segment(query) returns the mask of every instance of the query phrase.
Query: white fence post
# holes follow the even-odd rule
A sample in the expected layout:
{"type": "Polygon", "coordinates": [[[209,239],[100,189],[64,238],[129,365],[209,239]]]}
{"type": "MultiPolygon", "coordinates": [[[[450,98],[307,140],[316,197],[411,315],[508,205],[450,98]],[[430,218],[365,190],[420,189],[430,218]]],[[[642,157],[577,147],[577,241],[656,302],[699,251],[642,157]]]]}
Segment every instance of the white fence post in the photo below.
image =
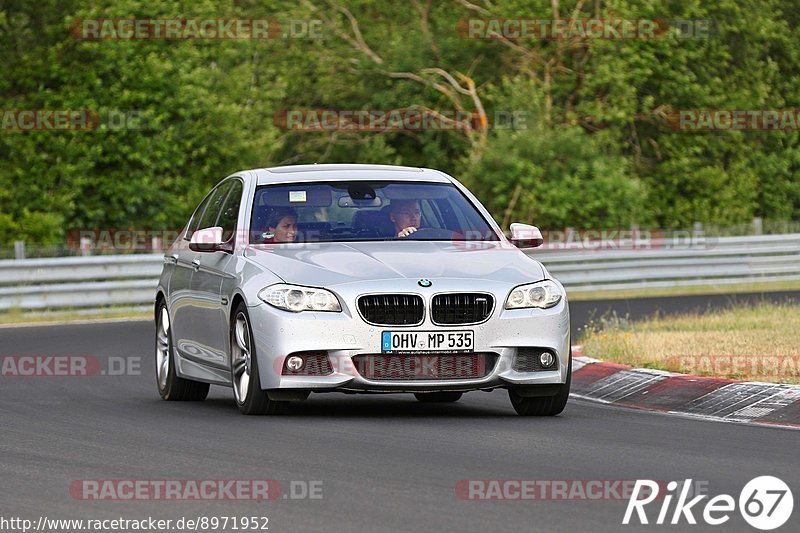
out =
{"type": "Polygon", "coordinates": [[[91,250],[92,242],[91,238],[87,237],[81,237],[79,247],[81,252],[81,256],[91,256],[91,250]]]}
{"type": "Polygon", "coordinates": [[[755,217],[753,220],[753,227],[754,235],[762,235],[763,233],[763,219],[760,217],[755,217]]]}

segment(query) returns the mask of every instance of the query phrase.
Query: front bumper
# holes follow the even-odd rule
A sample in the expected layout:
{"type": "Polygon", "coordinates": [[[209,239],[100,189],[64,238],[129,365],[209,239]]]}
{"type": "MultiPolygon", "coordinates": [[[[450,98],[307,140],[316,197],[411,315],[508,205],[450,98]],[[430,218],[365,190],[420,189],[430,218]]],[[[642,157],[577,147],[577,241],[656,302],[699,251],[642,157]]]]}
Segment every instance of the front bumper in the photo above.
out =
{"type": "Polygon", "coordinates": [[[305,389],[314,391],[369,392],[417,392],[486,390],[502,387],[561,384],[565,382],[570,362],[569,308],[565,297],[556,307],[546,309],[504,310],[503,305],[511,286],[483,280],[478,288],[461,280],[436,280],[436,287],[420,288],[414,280],[392,280],[391,290],[401,293],[415,293],[422,296],[428,308],[433,295],[441,292],[476,291],[493,293],[496,302],[493,312],[487,321],[474,325],[438,326],[431,322],[428,312],[422,325],[414,326],[377,326],[366,323],[357,312],[356,302],[359,295],[387,291],[387,282],[373,282],[341,285],[331,288],[343,304],[342,313],[301,312],[291,313],[263,304],[249,308],[261,380],[261,389],[305,389]],[[486,375],[478,378],[453,379],[369,380],[361,374],[351,358],[364,354],[381,354],[381,333],[388,330],[429,331],[449,331],[472,330],[474,334],[474,352],[496,353],[496,363],[486,375]],[[284,361],[291,353],[326,351],[332,363],[333,373],[322,376],[282,375],[284,361]],[[522,372],[515,371],[512,364],[519,348],[546,348],[557,356],[557,369],[522,372]]]}

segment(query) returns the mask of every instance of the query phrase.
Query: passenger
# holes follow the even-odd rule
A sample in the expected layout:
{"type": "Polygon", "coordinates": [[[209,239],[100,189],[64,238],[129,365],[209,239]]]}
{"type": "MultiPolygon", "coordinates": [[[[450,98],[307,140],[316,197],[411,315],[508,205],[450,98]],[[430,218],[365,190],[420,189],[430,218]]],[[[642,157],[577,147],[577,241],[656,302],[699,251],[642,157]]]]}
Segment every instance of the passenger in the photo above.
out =
{"type": "Polygon", "coordinates": [[[281,207],[274,210],[271,214],[268,220],[268,232],[263,234],[265,244],[266,243],[295,242],[297,238],[298,231],[297,224],[297,213],[293,208],[287,207],[281,207]]]}
{"type": "Polygon", "coordinates": [[[397,237],[406,237],[420,228],[421,222],[421,214],[420,202],[417,200],[397,200],[392,202],[389,215],[391,221],[395,226],[395,233],[397,237]]]}

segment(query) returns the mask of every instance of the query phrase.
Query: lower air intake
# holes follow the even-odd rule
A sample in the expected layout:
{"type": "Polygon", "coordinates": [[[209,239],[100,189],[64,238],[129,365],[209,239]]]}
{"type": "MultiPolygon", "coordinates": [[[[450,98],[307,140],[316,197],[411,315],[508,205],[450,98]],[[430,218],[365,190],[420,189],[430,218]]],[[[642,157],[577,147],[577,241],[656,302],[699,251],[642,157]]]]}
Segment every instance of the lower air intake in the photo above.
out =
{"type": "Polygon", "coordinates": [[[353,356],[353,361],[356,369],[364,378],[377,381],[386,380],[444,380],[477,379],[484,377],[490,373],[496,361],[496,355],[488,353],[461,353],[463,354],[421,355],[369,354],[353,356]]]}

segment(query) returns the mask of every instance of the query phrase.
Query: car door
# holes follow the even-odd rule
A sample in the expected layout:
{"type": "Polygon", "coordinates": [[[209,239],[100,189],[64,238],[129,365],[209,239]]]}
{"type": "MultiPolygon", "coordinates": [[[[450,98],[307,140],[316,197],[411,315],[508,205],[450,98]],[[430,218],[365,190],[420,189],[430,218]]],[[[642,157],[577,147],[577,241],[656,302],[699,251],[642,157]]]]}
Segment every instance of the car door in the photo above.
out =
{"type": "Polygon", "coordinates": [[[229,268],[234,260],[232,252],[234,248],[236,227],[243,191],[243,182],[238,178],[232,178],[228,183],[224,200],[220,204],[219,215],[210,226],[221,226],[223,230],[223,239],[230,247],[231,252],[224,251],[208,252],[198,254],[199,265],[193,274],[191,282],[191,290],[197,306],[195,314],[196,323],[201,326],[195,334],[196,343],[201,349],[197,354],[204,363],[222,368],[228,368],[228,354],[229,335],[227,315],[229,299],[226,291],[223,295],[222,286],[230,287],[230,283],[224,283],[234,278],[229,268]]]}
{"type": "MultiPolygon", "coordinates": [[[[207,308],[214,305],[208,293],[208,288],[202,285],[202,279],[197,278],[201,268],[202,256],[211,254],[211,252],[198,252],[190,250],[187,242],[185,250],[180,251],[179,262],[185,258],[188,263],[190,272],[186,294],[182,299],[175,321],[179,322],[178,329],[173,329],[175,344],[182,357],[201,363],[209,363],[219,357],[208,342],[211,337],[206,329],[212,327],[215,314],[207,308]],[[198,291],[198,285],[207,290],[198,291]]],[[[231,186],[230,180],[218,185],[209,195],[202,212],[199,216],[196,223],[193,221],[188,237],[195,231],[215,226],[223,205],[231,186]]]]}
{"type": "Polygon", "coordinates": [[[182,236],[176,247],[171,250],[168,259],[174,264],[169,284],[168,295],[168,306],[171,316],[173,341],[176,347],[182,353],[181,346],[185,346],[189,338],[191,326],[191,306],[192,302],[190,282],[194,269],[192,262],[197,254],[189,249],[189,244],[192,234],[198,229],[200,221],[207,206],[217,190],[212,190],[203,200],[192,215],[185,232],[182,236]]]}

